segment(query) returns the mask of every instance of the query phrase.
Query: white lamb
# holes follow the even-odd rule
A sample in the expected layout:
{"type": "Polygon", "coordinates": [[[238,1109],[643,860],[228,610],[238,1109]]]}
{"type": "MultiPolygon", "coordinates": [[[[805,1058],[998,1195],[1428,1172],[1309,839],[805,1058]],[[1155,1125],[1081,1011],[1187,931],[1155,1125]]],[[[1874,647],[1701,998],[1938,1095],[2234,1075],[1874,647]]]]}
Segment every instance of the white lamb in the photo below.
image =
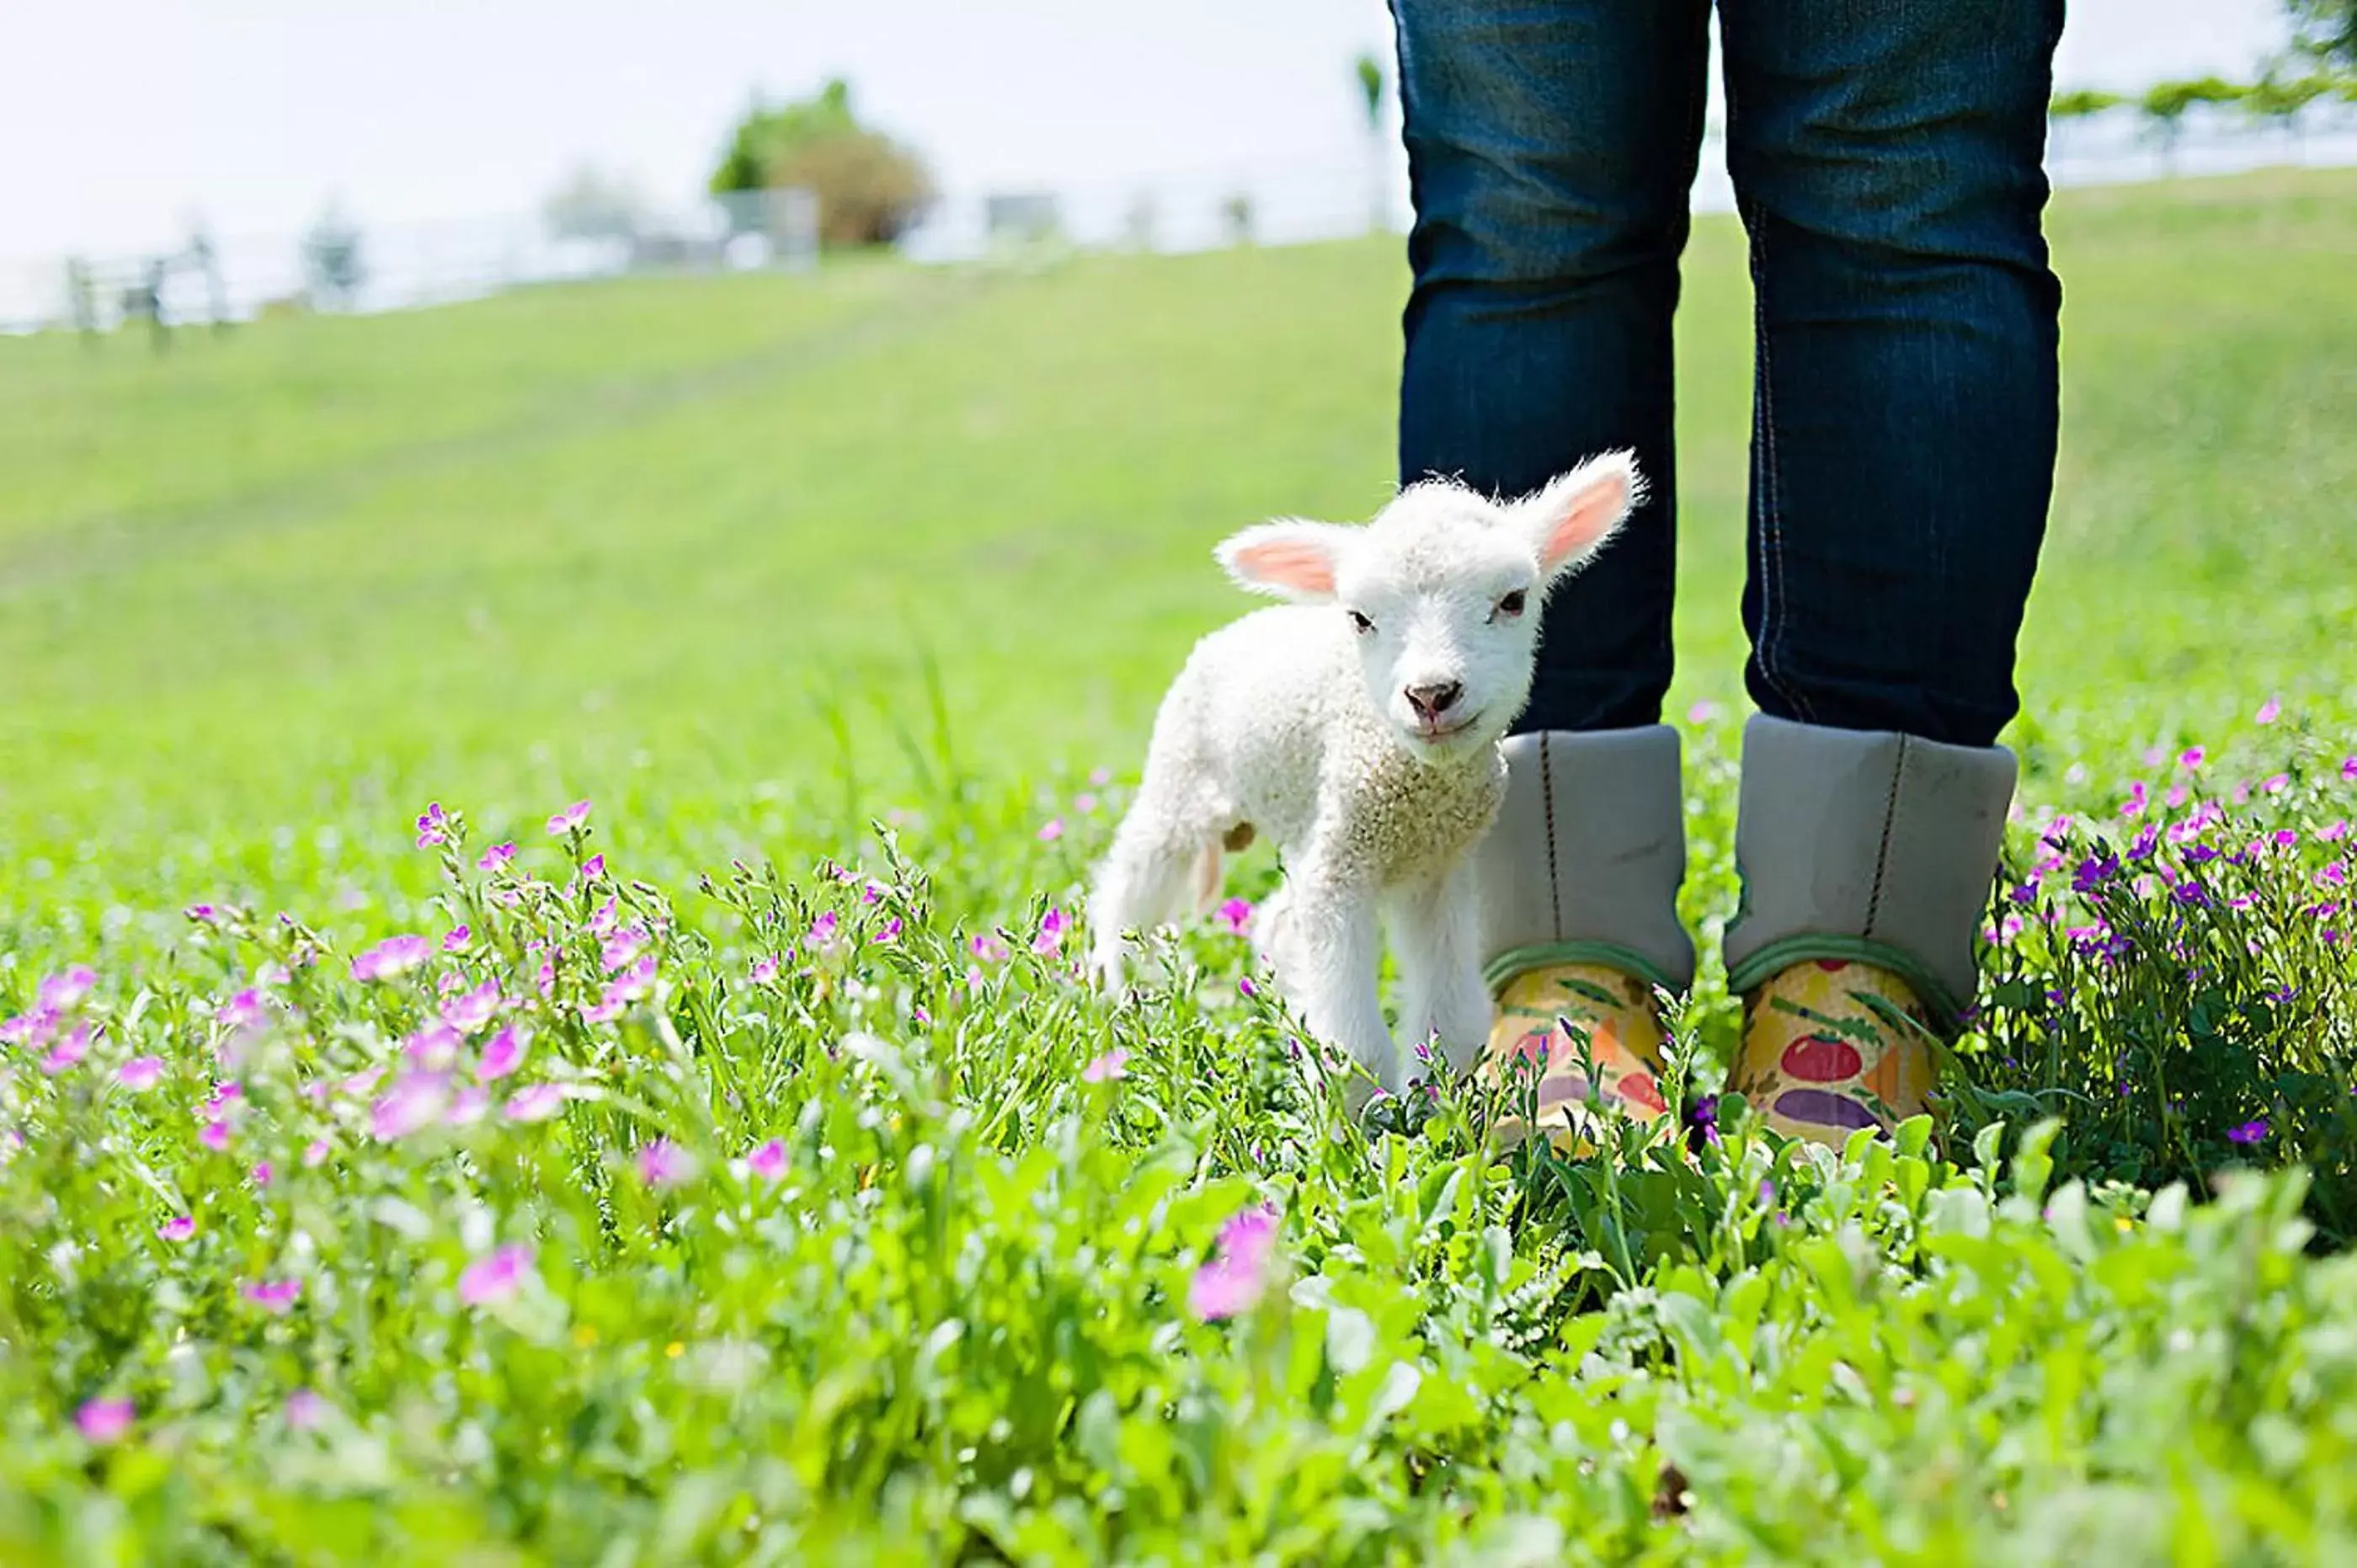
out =
{"type": "Polygon", "coordinates": [[[1469,853],[1495,819],[1505,784],[1499,743],[1529,698],[1540,605],[1547,590],[1607,542],[1641,495],[1641,478],[1626,453],[1597,457],[1521,500],[1500,503],[1450,481],[1409,486],[1364,527],[1284,520],[1247,529],[1219,545],[1216,556],[1241,586],[1294,601],[1245,617],[1200,640],[1159,706],[1139,792],[1099,873],[1089,905],[1092,973],[1108,987],[1121,983],[1126,934],[1201,911],[1221,887],[1222,855],[1266,832],[1278,846],[1286,881],[1255,918],[1253,938],[1312,1032],[1356,1061],[1345,1100],[1354,1112],[1380,1087],[1404,1090],[1404,1056],[1386,1026],[1378,994],[1378,914],[1390,922],[1403,982],[1400,1032],[1412,1042],[1437,1036],[1452,1074],[1468,1067],[1491,1026],[1469,853]]]}

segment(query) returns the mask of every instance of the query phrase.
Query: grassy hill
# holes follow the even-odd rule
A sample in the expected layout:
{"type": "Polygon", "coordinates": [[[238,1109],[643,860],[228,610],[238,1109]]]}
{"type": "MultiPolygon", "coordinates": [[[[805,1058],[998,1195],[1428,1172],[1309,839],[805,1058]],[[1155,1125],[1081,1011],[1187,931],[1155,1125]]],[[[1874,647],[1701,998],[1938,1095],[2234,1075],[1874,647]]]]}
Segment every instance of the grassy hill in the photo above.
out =
{"type": "MultiPolygon", "coordinates": [[[[402,317],[275,320],[176,344],[0,341],[0,1562],[2325,1563],[2357,1559],[2357,961],[2348,889],[2357,772],[2357,177],[2305,173],[2066,196],[2052,224],[2067,302],[2061,487],[2024,649],[2023,813],[1982,1010],[1936,1119],[1842,1154],[1773,1144],[1730,1098],[1716,1141],[1609,1130],[1611,1158],[1496,1157],[1478,1132],[1495,1101],[1453,1090],[1413,1136],[1363,1135],[1301,1082],[1291,1027],[1223,929],[1178,933],[1187,983],[1118,1009],[1072,984],[1064,918],[1189,639],[1243,607],[1207,553],[1233,526],[1279,511],[1364,517],[1387,491],[1403,272],[1395,242],[1073,263],[1034,274],[841,264],[813,277],[735,277],[546,290],[402,317]]],[[[1690,912],[1706,938],[1735,902],[1729,850],[1750,317],[1738,231],[1696,230],[1682,328],[1682,718],[1692,736],[1690,912]]],[[[1706,967],[1664,1083],[1681,1114],[1717,1082],[1733,1011],[1706,967]]]]}

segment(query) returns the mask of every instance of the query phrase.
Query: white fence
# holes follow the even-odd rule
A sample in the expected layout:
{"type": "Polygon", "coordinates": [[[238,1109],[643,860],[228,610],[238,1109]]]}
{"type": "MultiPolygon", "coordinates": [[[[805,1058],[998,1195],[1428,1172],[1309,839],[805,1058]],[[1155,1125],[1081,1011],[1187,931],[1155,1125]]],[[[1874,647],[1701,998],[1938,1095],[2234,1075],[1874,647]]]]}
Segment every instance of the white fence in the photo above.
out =
{"type": "MultiPolygon", "coordinates": [[[[162,321],[176,324],[248,318],[283,304],[373,311],[448,303],[529,285],[643,274],[809,265],[814,259],[814,215],[791,194],[770,192],[640,219],[627,235],[561,238],[536,216],[360,228],[350,289],[324,289],[304,235],[235,235],[211,240],[213,272],[172,243],[147,253],[85,259],[87,315],[99,330],[146,319],[151,280],[162,321]]],[[[912,259],[936,263],[974,260],[997,247],[1042,240],[1085,249],[1190,251],[1242,242],[1281,244],[1341,238],[1404,225],[1408,212],[1404,161],[1394,145],[1351,159],[1159,175],[1117,184],[946,195],[899,243],[912,259]]],[[[2291,163],[2317,166],[2357,164],[2357,106],[2319,102],[2289,126],[2258,125],[2237,113],[2195,109],[2168,145],[2130,108],[2053,126],[2049,167],[2057,185],[2112,184],[2291,163]]],[[[78,318],[65,258],[0,263],[0,333],[72,326],[78,318]]],[[[1734,205],[1716,126],[1693,197],[1700,210],[1728,210],[1734,205]]]]}

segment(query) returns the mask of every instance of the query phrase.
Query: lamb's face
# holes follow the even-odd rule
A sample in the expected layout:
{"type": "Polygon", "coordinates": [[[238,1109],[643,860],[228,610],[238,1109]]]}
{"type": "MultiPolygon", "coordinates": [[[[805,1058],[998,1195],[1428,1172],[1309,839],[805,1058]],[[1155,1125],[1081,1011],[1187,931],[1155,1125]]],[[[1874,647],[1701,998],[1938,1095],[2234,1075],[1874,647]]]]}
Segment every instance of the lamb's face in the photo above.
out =
{"type": "Polygon", "coordinates": [[[1326,608],[1357,643],[1369,703],[1414,754],[1437,762],[1496,744],[1528,700],[1542,601],[1549,586],[1590,556],[1617,528],[1641,494],[1641,479],[1626,454],[1597,458],[1519,501],[1498,503],[1453,482],[1432,481],[1409,487],[1365,528],[1289,521],[1250,528],[1222,544],[1219,558],[1242,585],[1326,608]]]}
{"type": "Polygon", "coordinates": [[[1528,700],[1544,581],[1536,551],[1525,533],[1508,525],[1500,508],[1467,492],[1454,489],[1407,493],[1368,529],[1336,576],[1335,600],[1355,639],[1369,703],[1415,754],[1437,761],[1495,744],[1528,700]]]}

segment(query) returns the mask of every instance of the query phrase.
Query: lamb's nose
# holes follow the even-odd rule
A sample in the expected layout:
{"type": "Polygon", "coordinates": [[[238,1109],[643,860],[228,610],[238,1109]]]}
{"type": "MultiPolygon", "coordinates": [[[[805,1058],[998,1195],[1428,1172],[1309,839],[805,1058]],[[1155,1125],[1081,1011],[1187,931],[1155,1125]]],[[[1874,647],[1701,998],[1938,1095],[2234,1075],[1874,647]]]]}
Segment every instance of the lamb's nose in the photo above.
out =
{"type": "Polygon", "coordinates": [[[1461,696],[1463,688],[1460,682],[1448,682],[1405,687],[1405,693],[1412,706],[1426,723],[1434,721],[1448,711],[1461,696]]]}

